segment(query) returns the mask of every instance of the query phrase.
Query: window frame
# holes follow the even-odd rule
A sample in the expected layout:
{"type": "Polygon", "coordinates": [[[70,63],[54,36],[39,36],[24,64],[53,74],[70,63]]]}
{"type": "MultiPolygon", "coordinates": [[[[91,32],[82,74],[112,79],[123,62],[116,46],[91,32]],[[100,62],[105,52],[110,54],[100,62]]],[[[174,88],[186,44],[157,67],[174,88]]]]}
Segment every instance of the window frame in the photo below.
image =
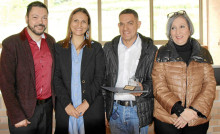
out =
{"type": "MultiPolygon", "coordinates": [[[[149,0],[149,4],[150,8],[149,7],[150,17],[150,39],[151,37],[154,41],[154,44],[157,45],[165,44],[168,41],[166,40],[154,40],[154,13],[153,4],[154,4],[153,0],[149,0]]],[[[98,42],[100,42],[103,46],[103,44],[108,41],[103,41],[102,38],[102,0],[97,0],[97,6],[98,10],[96,11],[98,11],[97,16],[98,14],[98,42]]],[[[199,0],[199,34],[200,36],[198,40],[201,44],[207,45],[207,41],[206,43],[202,42],[204,41],[203,32],[203,27],[204,29],[203,23],[204,25],[203,20],[203,15],[204,17],[203,8],[203,1],[205,0],[199,0]]],[[[44,4],[48,6],[48,0],[44,0],[44,4]]],[[[0,42],[0,48],[2,48],[2,44],[0,42]]],[[[46,29],[46,32],[48,32],[48,29],[46,29]]],[[[208,40],[206,39],[205,39],[206,41],[208,40]]],[[[50,25],[49,23],[48,25],[50,25]]],[[[207,38],[206,36],[205,38],[207,38]]]]}
{"type": "MultiPolygon", "coordinates": [[[[154,44],[157,45],[159,45],[167,43],[168,40],[154,40],[154,17],[153,0],[149,0],[149,4],[150,8],[149,7],[150,11],[149,9],[150,15],[150,39],[151,37],[154,41],[154,44]]],[[[199,36],[200,36],[198,40],[201,44],[204,44],[203,39],[203,0],[199,0],[199,36]]],[[[97,0],[98,6],[98,25],[99,23],[98,28],[98,38],[99,36],[98,41],[102,44],[103,44],[108,41],[103,41],[102,38],[102,28],[101,26],[102,22],[101,24],[102,17],[101,19],[102,15],[101,0],[97,0]]]]}

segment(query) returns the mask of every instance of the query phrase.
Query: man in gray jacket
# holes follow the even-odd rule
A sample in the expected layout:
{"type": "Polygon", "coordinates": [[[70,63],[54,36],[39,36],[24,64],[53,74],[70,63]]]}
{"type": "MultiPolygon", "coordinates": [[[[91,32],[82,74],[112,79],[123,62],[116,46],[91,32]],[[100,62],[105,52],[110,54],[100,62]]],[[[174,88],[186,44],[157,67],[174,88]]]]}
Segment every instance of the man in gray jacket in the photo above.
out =
{"type": "Polygon", "coordinates": [[[106,73],[105,86],[114,87],[125,87],[128,83],[129,79],[139,79],[139,85],[142,89],[147,91],[143,93],[115,93],[108,91],[104,91],[106,107],[107,125],[109,121],[109,123],[112,134],[147,134],[148,130],[148,125],[152,123],[153,117],[153,105],[154,101],[153,96],[153,91],[151,73],[153,65],[154,58],[157,50],[157,47],[153,44],[153,40],[149,38],[144,36],[137,32],[141,24],[142,23],[138,20],[138,16],[137,12],[131,9],[124,9],[119,15],[119,24],[118,24],[120,35],[116,37],[111,41],[106,43],[104,47],[104,50],[106,58],[106,73]]]}

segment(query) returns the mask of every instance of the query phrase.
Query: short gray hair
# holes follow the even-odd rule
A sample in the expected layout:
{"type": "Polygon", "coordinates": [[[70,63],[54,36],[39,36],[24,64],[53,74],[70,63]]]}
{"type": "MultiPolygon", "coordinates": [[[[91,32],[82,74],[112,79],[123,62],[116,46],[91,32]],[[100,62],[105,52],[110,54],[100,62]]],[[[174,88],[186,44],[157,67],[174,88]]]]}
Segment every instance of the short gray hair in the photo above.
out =
{"type": "MultiPolygon", "coordinates": [[[[179,17],[183,17],[186,21],[188,25],[190,32],[190,36],[193,35],[194,31],[194,27],[191,21],[191,20],[185,11],[183,13],[179,13],[179,11],[171,13],[174,14],[170,17],[168,19],[166,27],[166,34],[168,39],[171,39],[170,34],[171,28],[174,20],[179,17]]],[[[181,11],[183,11],[182,9],[181,11]]]]}

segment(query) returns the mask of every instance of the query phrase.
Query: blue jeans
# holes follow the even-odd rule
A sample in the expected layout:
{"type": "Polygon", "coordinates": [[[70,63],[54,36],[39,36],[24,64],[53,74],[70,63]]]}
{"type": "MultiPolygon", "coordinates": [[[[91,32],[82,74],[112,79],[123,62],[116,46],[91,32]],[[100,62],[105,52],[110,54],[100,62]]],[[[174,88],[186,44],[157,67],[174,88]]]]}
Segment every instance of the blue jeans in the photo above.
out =
{"type": "Polygon", "coordinates": [[[110,125],[111,134],[147,134],[148,132],[148,126],[143,127],[139,129],[139,119],[137,115],[137,106],[124,106],[120,105],[115,102],[114,101],[114,105],[112,115],[110,119],[109,125],[110,125]],[[118,116],[115,116],[113,115],[117,110],[118,116]]]}

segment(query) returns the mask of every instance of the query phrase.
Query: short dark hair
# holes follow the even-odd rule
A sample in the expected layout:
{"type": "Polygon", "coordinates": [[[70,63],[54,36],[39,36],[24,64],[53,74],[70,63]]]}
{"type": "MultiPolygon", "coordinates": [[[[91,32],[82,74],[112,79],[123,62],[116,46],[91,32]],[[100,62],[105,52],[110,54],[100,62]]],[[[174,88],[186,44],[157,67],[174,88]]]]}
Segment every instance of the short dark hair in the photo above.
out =
{"type": "Polygon", "coordinates": [[[120,18],[120,15],[125,14],[133,14],[135,18],[139,19],[138,18],[138,14],[135,10],[131,9],[127,8],[129,9],[124,9],[124,10],[120,12],[119,16],[120,18]]]}
{"type": "Polygon", "coordinates": [[[39,7],[44,8],[48,11],[46,12],[49,13],[48,10],[47,6],[43,3],[39,1],[35,1],[31,3],[27,6],[27,9],[26,16],[29,16],[30,10],[31,12],[32,7],[39,7]]]}

